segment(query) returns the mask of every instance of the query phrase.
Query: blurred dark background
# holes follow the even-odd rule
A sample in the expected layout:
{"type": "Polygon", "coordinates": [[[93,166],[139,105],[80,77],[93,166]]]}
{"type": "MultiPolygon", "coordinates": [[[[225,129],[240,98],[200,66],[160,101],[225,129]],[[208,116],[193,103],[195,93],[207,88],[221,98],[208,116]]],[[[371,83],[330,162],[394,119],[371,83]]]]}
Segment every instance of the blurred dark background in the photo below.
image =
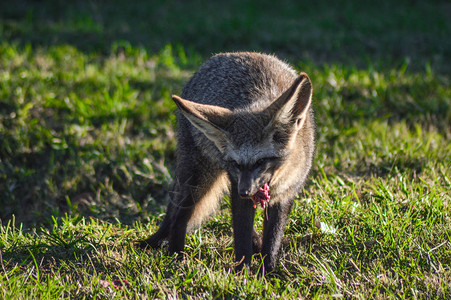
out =
{"type": "Polygon", "coordinates": [[[70,44],[86,52],[109,53],[112,43],[122,42],[137,47],[144,47],[153,52],[159,52],[166,44],[181,45],[190,53],[195,52],[205,56],[224,51],[253,50],[274,53],[295,60],[311,60],[317,63],[339,62],[358,65],[375,64],[389,65],[405,58],[412,60],[412,64],[421,66],[428,61],[438,70],[445,71],[451,58],[451,3],[447,1],[418,1],[410,0],[388,1],[291,1],[287,0],[271,1],[205,1],[201,0],[185,1],[170,0],[136,1],[28,1],[19,0],[15,1],[2,1],[0,5],[0,40],[24,45],[28,43],[44,47],[57,44],[70,44]]]}

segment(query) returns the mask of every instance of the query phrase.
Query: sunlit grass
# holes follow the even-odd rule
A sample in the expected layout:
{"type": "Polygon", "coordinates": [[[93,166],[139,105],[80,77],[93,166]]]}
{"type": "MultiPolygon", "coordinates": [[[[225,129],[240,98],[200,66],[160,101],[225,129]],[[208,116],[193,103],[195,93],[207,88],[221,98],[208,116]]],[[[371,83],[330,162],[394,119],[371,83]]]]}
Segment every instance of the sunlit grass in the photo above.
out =
{"type": "MultiPolygon", "coordinates": [[[[280,2],[276,12],[270,2],[257,6],[251,0],[223,6],[218,2],[193,2],[198,11],[188,14],[188,4],[100,4],[96,2],[83,7],[83,2],[64,5],[58,2],[1,7],[0,38],[0,299],[110,298],[225,298],[229,299],[248,298],[406,298],[451,299],[451,86],[446,49],[451,27],[442,12],[448,6],[440,3],[409,3],[408,10],[402,2],[370,5],[371,11],[350,2],[333,4],[330,8],[322,4],[280,2]],[[163,218],[172,180],[175,158],[175,107],[169,95],[179,93],[187,79],[212,52],[257,49],[277,54],[311,77],[314,88],[314,104],[317,126],[317,153],[309,182],[295,203],[287,228],[277,269],[265,279],[256,275],[263,261],[256,255],[249,271],[241,274],[233,272],[234,256],[229,198],[225,198],[220,211],[198,230],[188,235],[185,255],[182,259],[165,255],[165,249],[144,251],[134,248],[133,242],[154,232],[163,218]]],[[[265,212],[257,210],[256,227],[261,229],[265,212]]]]}

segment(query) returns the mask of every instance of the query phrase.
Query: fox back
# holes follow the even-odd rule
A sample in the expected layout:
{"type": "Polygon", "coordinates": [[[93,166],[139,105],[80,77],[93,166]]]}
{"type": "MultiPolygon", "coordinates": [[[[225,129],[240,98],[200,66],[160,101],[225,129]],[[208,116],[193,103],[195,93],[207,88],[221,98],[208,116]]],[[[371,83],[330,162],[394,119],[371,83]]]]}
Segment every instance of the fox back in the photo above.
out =
{"type": "Polygon", "coordinates": [[[249,264],[252,253],[261,252],[265,258],[266,271],[273,269],[284,227],[289,215],[294,197],[300,192],[311,168],[315,147],[315,128],[312,104],[312,84],[306,73],[299,74],[291,67],[273,56],[257,53],[244,52],[219,54],[211,58],[202,65],[185,86],[180,97],[172,96],[179,109],[176,178],[174,197],[168,207],[167,215],[158,232],[143,242],[144,246],[158,246],[163,239],[169,239],[169,252],[183,251],[186,230],[199,225],[205,217],[216,210],[222,193],[228,191],[231,195],[236,260],[240,262],[239,267],[249,264]],[[253,228],[254,210],[257,201],[269,210],[264,224],[263,241],[253,228]]]}

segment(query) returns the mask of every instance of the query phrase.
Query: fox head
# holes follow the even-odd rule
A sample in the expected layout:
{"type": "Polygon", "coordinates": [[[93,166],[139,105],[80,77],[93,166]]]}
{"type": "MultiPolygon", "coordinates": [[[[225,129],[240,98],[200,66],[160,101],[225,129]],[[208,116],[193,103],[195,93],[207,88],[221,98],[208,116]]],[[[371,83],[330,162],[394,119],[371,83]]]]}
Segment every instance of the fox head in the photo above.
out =
{"type": "Polygon", "coordinates": [[[296,147],[295,141],[307,118],[312,99],[312,84],[307,74],[301,73],[287,89],[268,106],[260,110],[250,109],[242,109],[232,110],[219,106],[198,103],[183,99],[175,95],[171,96],[179,109],[189,122],[206,136],[217,148],[222,155],[221,161],[231,180],[237,187],[238,194],[244,198],[249,198],[256,194],[263,185],[270,184],[274,174],[286,161],[296,147]]]}

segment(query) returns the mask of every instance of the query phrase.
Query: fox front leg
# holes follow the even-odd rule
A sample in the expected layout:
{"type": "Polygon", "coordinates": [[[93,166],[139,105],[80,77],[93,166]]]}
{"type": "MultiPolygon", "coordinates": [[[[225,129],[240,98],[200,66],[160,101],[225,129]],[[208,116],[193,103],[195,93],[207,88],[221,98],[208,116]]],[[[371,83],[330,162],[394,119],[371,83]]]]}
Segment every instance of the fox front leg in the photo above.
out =
{"type": "Polygon", "coordinates": [[[168,206],[167,211],[165,217],[160,226],[157,232],[148,238],[144,240],[138,241],[137,245],[141,248],[145,248],[149,247],[155,249],[160,247],[163,243],[169,236],[172,223],[173,216],[176,211],[176,207],[175,207],[173,202],[171,201],[168,206]]]}
{"type": "Polygon", "coordinates": [[[268,211],[268,217],[269,218],[265,219],[263,231],[263,240],[262,249],[261,253],[264,258],[264,272],[268,273],[274,270],[277,260],[278,253],[280,248],[285,226],[288,220],[291,209],[292,208],[293,200],[282,202],[277,202],[269,206],[268,211]]]}
{"type": "Polygon", "coordinates": [[[201,180],[199,176],[201,173],[198,168],[188,163],[178,167],[174,186],[171,199],[167,209],[166,215],[157,232],[147,239],[140,242],[138,245],[144,248],[147,247],[158,248],[166,239],[169,242],[168,249],[169,254],[183,251],[185,243],[188,223],[193,214],[196,204],[197,196],[199,196],[198,187],[201,180]]]}
{"type": "Polygon", "coordinates": [[[257,239],[258,235],[255,237],[253,224],[254,222],[255,210],[253,207],[253,203],[248,199],[242,199],[238,194],[238,190],[236,185],[232,184],[231,198],[232,210],[232,218],[234,239],[235,251],[235,259],[238,264],[236,268],[239,271],[250,264],[252,255],[258,243],[257,239]]]}
{"type": "Polygon", "coordinates": [[[195,207],[195,203],[191,193],[186,193],[180,203],[172,221],[171,228],[171,232],[169,240],[168,251],[170,255],[184,251],[188,223],[193,213],[195,207]]]}
{"type": "Polygon", "coordinates": [[[202,190],[200,183],[202,182],[200,175],[201,173],[198,168],[193,167],[184,169],[180,168],[179,170],[184,171],[179,173],[180,183],[176,185],[176,189],[174,191],[176,209],[171,220],[168,250],[170,255],[176,253],[182,252],[184,249],[188,224],[195,210],[197,204],[199,204],[199,200],[202,196],[199,190],[202,190]]]}
{"type": "MultiPolygon", "coordinates": [[[[160,247],[165,240],[169,240],[169,245],[168,250],[169,254],[172,254],[183,251],[186,239],[187,225],[195,207],[194,197],[192,197],[193,193],[190,191],[184,193],[179,185],[174,192],[174,197],[169,204],[167,210],[166,215],[157,232],[155,233],[147,239],[138,242],[138,246],[142,248],[150,247],[154,249],[160,247]]],[[[189,190],[187,183],[184,190],[189,190]]]]}

